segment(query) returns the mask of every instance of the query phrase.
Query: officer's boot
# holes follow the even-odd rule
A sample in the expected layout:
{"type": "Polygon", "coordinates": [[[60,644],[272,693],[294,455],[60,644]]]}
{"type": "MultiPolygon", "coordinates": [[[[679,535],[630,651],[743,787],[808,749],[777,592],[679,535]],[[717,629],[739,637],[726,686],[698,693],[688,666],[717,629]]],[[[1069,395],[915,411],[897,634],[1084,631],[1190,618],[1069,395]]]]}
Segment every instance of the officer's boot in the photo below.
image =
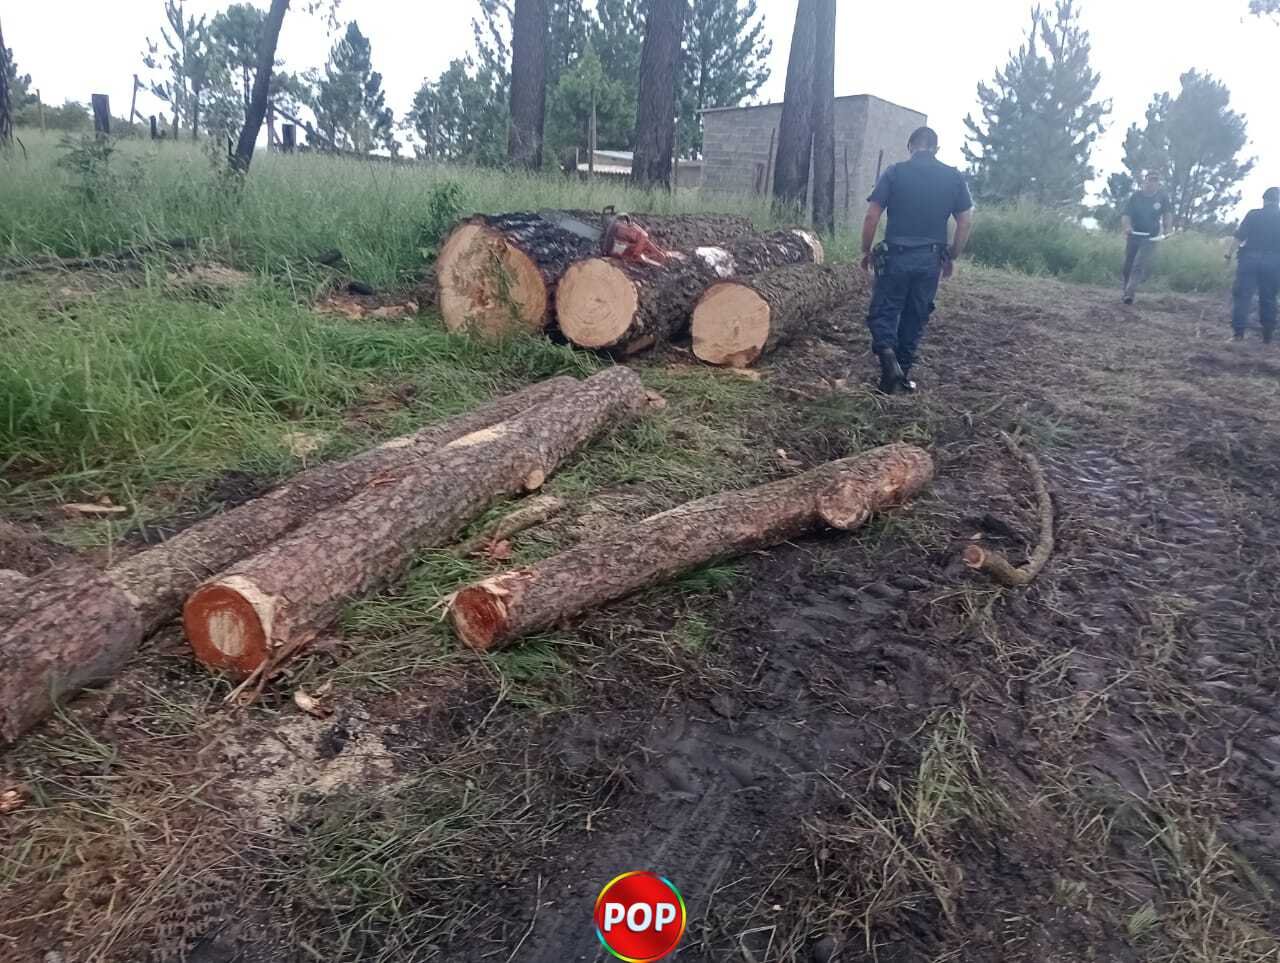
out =
{"type": "Polygon", "coordinates": [[[904,375],[893,348],[885,347],[878,350],[877,355],[880,363],[881,375],[879,390],[885,394],[893,394],[901,385],[904,379],[904,375]]]}

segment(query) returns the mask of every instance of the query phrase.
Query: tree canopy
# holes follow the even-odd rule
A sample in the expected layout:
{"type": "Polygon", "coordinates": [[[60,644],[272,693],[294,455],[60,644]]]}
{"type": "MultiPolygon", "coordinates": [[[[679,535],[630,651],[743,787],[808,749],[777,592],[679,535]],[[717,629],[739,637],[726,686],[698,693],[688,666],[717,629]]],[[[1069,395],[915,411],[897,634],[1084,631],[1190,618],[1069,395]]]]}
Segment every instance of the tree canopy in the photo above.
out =
{"type": "Polygon", "coordinates": [[[682,153],[700,156],[703,144],[701,110],[715,107],[734,106],[756,95],[771,75],[767,63],[772,53],[772,43],[764,34],[764,17],[757,14],[757,0],[693,0],[687,25],[683,66],[678,92],[679,108],[678,144],[682,153]]]}
{"type": "Polygon", "coordinates": [[[386,107],[381,74],[372,69],[372,46],[353,20],[332,48],[324,70],[313,79],[315,87],[310,106],[316,115],[319,127],[336,146],[365,154],[381,146],[395,154],[399,146],[394,137],[392,111],[386,107]]]}
{"type": "Polygon", "coordinates": [[[1239,185],[1252,170],[1256,162],[1240,158],[1248,143],[1247,122],[1243,115],[1230,109],[1230,93],[1226,85],[1211,76],[1192,70],[1182,74],[1179,94],[1159,93],[1148,107],[1143,125],[1133,124],[1128,130],[1124,144],[1124,166],[1133,183],[1140,181],[1145,171],[1154,170],[1162,175],[1173,207],[1175,223],[1180,227],[1218,225],[1241,200],[1239,185]]]}
{"type": "Polygon", "coordinates": [[[1090,163],[1093,146],[1103,130],[1110,103],[1094,97],[1101,76],[1090,67],[1091,45],[1089,35],[1081,26],[1074,0],[1058,0],[1051,12],[1035,6],[1026,38],[991,84],[978,85],[981,118],[965,117],[969,140],[963,153],[971,168],[976,196],[1003,201],[1024,198],[1054,208],[1079,209],[1095,170],[1090,163]]]}

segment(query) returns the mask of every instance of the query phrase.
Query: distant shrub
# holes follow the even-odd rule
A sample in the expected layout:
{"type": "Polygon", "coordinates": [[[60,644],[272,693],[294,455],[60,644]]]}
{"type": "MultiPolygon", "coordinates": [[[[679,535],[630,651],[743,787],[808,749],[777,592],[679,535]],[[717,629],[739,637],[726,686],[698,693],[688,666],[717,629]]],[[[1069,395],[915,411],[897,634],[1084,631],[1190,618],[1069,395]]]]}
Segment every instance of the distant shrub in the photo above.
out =
{"type": "MultiPolygon", "coordinates": [[[[1036,275],[1046,275],[1083,283],[1118,284],[1124,255],[1125,240],[1119,233],[1093,230],[1056,213],[1027,204],[1019,204],[978,210],[970,250],[974,259],[984,264],[1036,275]]],[[[1230,270],[1223,257],[1224,250],[1220,239],[1196,233],[1182,233],[1162,243],[1151,283],[1182,292],[1219,291],[1230,283],[1230,270]]]]}

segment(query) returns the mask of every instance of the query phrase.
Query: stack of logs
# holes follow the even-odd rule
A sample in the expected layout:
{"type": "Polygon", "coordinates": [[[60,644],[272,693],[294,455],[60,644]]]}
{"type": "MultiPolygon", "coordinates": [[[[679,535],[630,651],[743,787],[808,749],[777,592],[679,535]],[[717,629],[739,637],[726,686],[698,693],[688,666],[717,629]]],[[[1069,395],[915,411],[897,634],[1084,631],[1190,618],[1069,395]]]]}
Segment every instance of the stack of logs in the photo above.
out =
{"type": "Polygon", "coordinates": [[[835,307],[866,295],[866,280],[854,266],[825,266],[823,246],[817,237],[801,229],[756,233],[747,219],[725,215],[633,215],[634,220],[668,256],[664,264],[602,256],[595,234],[604,230],[604,216],[583,212],[476,215],[453,229],[442,249],[436,265],[441,313],[448,328],[494,338],[516,333],[557,331],[572,344],[624,357],[691,333],[693,353],[711,365],[748,366],[835,307]]]}
{"type": "MultiPolygon", "coordinates": [[[[31,577],[7,571],[0,580],[0,744],[12,741],[82,689],[108,681],[122,669],[149,636],[179,616],[198,662],[241,681],[265,683],[334,624],[344,604],[391,582],[424,550],[444,548],[497,501],[540,489],[548,477],[591,440],[655,403],[633,370],[618,365],[584,380],[556,377],[350,459],[312,468],[259,498],[202,521],[169,540],[101,570],[74,563],[31,577]]],[[[932,463],[924,450],[898,445],[876,450],[752,490],[714,496],[644,520],[613,536],[583,543],[528,569],[505,572],[458,592],[449,605],[457,632],[466,644],[482,652],[713,560],[780,543],[819,525],[848,530],[912,496],[932,477],[932,463]]]]}

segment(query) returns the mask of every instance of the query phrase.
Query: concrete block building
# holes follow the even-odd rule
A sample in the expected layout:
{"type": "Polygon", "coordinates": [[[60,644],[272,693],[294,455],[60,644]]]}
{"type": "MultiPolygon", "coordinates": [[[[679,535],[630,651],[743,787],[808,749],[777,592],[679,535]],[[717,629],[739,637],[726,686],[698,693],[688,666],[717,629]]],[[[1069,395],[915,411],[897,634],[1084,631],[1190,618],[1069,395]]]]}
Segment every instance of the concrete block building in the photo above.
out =
{"type": "MultiPolygon", "coordinates": [[[[868,95],[837,97],[835,105],[836,175],[836,210],[838,222],[847,224],[860,218],[879,171],[888,165],[907,158],[906,146],[910,133],[927,122],[926,114],[868,95]]],[[[711,109],[703,112],[704,139],[702,187],[705,194],[768,195],[771,191],[782,103],[753,106],[711,109]]]]}

